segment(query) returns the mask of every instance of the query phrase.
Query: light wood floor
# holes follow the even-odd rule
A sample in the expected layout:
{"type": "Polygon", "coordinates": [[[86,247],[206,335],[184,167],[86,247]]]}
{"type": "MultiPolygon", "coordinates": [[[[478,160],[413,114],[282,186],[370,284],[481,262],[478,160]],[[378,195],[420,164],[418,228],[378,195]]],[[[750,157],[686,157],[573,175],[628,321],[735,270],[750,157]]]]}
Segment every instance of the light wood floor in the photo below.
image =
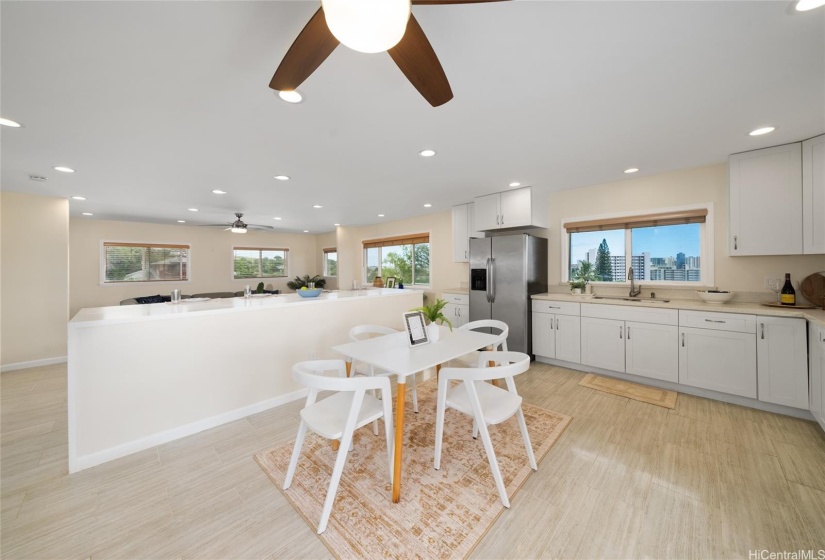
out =
{"type": "MultiPolygon", "coordinates": [[[[528,402],[573,416],[571,425],[472,554],[477,558],[747,558],[749,550],[825,549],[825,435],[812,423],[681,394],[673,411],[580,387],[581,373],[536,363],[519,381],[519,389],[528,402]]],[[[300,403],[284,406],[69,476],[67,466],[66,366],[52,366],[4,373],[0,377],[2,393],[0,554],[5,558],[327,558],[328,551],[251,458],[253,453],[294,437],[300,403]]]]}

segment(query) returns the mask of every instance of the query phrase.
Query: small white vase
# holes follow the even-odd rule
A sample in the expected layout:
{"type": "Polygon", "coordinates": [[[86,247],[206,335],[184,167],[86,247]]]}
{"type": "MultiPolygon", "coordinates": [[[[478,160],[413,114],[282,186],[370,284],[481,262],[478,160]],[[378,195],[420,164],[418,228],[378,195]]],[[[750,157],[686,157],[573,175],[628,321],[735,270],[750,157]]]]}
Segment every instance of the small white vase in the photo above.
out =
{"type": "Polygon", "coordinates": [[[438,342],[440,335],[440,330],[438,325],[434,323],[430,323],[427,327],[427,331],[428,339],[432,342],[438,342]]]}
{"type": "Polygon", "coordinates": [[[573,294],[576,295],[581,295],[581,289],[579,288],[573,288],[572,291],[573,294]]]}
{"type": "Polygon", "coordinates": [[[592,294],[593,292],[593,287],[591,284],[587,284],[585,287],[585,294],[592,294]]]}

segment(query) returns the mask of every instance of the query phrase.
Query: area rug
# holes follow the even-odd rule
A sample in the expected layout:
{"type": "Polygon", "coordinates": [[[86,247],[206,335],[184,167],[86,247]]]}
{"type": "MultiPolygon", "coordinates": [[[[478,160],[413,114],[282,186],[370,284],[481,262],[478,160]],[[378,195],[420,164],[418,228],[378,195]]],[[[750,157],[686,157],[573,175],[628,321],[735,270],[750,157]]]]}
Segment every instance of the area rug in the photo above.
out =
{"type": "MultiPolygon", "coordinates": [[[[370,425],[356,432],[354,446],[346,463],[328,527],[320,537],[332,553],[339,558],[462,558],[468,555],[503,511],[481,440],[472,439],[472,419],[449,408],[446,413],[441,469],[436,471],[433,466],[435,424],[436,382],[432,380],[418,386],[420,413],[414,414],[409,406],[406,413],[400,504],[392,504],[383,426],[379,426],[380,435],[374,436],[370,425]]],[[[317,527],[335,458],[330,441],[308,432],[291,488],[283,493],[315,532],[317,527]]],[[[518,501],[512,501],[514,495],[531,473],[516,417],[489,429],[512,507],[518,507],[518,501]]],[[[571,421],[570,417],[524,403],[523,409],[537,461],[541,461],[571,421]]],[[[295,440],[255,455],[255,459],[276,486],[281,490],[295,440]]]]}
{"type": "Polygon", "coordinates": [[[579,385],[601,391],[658,406],[670,409],[675,409],[678,392],[671,391],[629,382],[621,380],[598,376],[594,374],[587,374],[579,383],[579,385]]]}

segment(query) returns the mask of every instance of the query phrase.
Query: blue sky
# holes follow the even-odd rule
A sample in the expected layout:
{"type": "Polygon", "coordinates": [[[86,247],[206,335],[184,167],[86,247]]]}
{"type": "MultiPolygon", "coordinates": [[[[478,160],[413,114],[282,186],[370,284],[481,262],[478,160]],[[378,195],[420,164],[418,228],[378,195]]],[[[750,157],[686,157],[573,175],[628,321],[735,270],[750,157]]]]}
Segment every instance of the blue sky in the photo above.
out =
{"type": "MultiPolygon", "coordinates": [[[[653,258],[675,257],[680,251],[687,256],[700,256],[700,224],[685,224],[681,225],[633,229],[632,234],[632,254],[637,255],[648,251],[653,258]]],[[[611,230],[609,231],[586,232],[571,235],[571,261],[585,260],[588,250],[598,247],[602,240],[606,239],[612,255],[624,255],[624,230],[611,230]]]]}

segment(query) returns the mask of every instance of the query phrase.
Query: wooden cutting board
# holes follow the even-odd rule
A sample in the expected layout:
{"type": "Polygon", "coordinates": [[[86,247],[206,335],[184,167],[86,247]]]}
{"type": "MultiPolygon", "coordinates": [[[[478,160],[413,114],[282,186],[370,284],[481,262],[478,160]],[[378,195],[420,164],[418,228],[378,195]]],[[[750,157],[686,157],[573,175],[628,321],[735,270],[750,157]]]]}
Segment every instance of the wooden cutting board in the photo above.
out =
{"type": "Polygon", "coordinates": [[[816,306],[825,309],[825,272],[819,272],[810,275],[804,279],[800,285],[800,290],[805,298],[810,302],[816,306]]]}

